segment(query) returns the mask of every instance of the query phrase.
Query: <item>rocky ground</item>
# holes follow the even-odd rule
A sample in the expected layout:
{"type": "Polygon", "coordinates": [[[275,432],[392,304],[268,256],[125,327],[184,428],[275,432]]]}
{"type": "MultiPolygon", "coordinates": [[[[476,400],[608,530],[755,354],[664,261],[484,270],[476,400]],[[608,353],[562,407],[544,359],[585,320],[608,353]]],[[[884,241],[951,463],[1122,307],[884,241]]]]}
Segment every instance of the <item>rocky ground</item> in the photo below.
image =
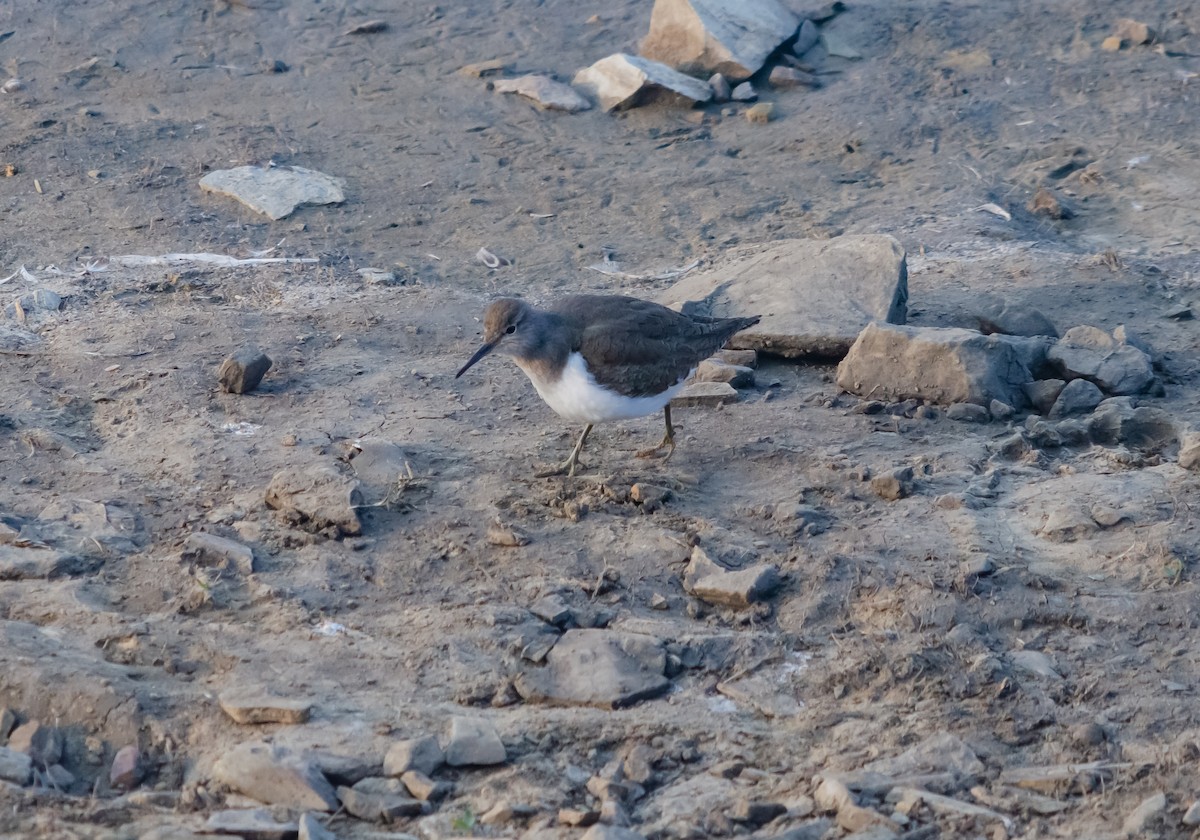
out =
{"type": "Polygon", "coordinates": [[[3,138],[0,163],[0,575],[0,833],[7,837],[185,838],[204,831],[244,837],[669,837],[844,838],[1195,836],[1200,817],[1196,562],[1196,449],[1189,427],[1200,402],[1200,349],[1192,307],[1200,302],[1200,151],[1196,131],[1198,4],[860,2],[821,22],[826,39],[801,58],[817,86],[755,83],[771,114],[750,104],[657,102],[617,113],[546,111],[488,84],[535,71],[569,82],[579,68],[636,45],[649,26],[650,2],[422,5],[249,2],[16,3],[0,8],[3,138]],[[579,478],[535,479],[536,467],[562,459],[578,432],[556,419],[513,365],[494,358],[453,379],[477,344],[483,306],[501,292],[542,300],[581,290],[667,297],[672,284],[783,240],[888,233],[906,249],[910,326],[973,329],[1005,309],[1078,331],[1022,360],[1040,385],[970,404],[904,396],[901,372],[870,388],[835,362],[762,355],[736,401],[678,409],[679,449],[667,464],[633,457],[661,434],[659,417],[597,428],[579,478]],[[214,171],[275,161],[341,178],[345,199],[271,219],[198,183],[214,171]],[[258,389],[230,394],[217,381],[222,360],[247,347],[273,360],[258,389]],[[1150,25],[1147,39],[1105,45],[1124,17],[1150,25]],[[1119,378],[1086,371],[1089,354],[1123,359],[1119,378]],[[230,263],[128,257],[217,253],[230,263]]]}

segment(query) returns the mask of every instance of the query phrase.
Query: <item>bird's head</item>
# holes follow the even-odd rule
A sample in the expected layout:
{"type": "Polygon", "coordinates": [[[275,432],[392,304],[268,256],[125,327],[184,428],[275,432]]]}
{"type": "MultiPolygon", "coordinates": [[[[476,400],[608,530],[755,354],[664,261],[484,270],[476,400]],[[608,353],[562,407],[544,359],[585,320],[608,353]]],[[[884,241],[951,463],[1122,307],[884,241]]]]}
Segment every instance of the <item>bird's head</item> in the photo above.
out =
{"type": "Polygon", "coordinates": [[[484,343],[458,372],[456,378],[460,376],[480,360],[494,351],[510,356],[521,357],[527,355],[527,350],[536,339],[528,331],[536,311],[524,301],[513,298],[502,298],[491,303],[485,313],[484,320],[484,343]]]}

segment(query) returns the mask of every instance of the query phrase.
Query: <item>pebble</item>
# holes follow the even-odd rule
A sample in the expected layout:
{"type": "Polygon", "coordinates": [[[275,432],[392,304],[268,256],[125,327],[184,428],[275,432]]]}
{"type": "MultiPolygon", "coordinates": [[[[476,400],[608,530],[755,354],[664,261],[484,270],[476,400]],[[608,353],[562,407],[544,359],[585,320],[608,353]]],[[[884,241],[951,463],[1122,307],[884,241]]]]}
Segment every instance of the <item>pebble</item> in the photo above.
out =
{"type": "MultiPolygon", "coordinates": [[[[0,707],[0,746],[5,746],[9,735],[16,725],[16,715],[9,707],[0,707]]],[[[17,540],[19,530],[9,527],[7,523],[0,522],[0,545],[17,540]]]]}
{"type": "Polygon", "coordinates": [[[5,307],[5,314],[10,318],[23,320],[25,315],[35,310],[48,311],[56,311],[61,308],[62,298],[56,293],[48,289],[39,289],[20,296],[5,307]]]}
{"type": "Polygon", "coordinates": [[[1001,422],[1011,420],[1015,413],[1015,408],[1011,405],[998,399],[992,399],[988,407],[989,413],[992,419],[1001,422]]]}
{"type": "Polygon", "coordinates": [[[1044,379],[1027,383],[1023,386],[1023,390],[1029,401],[1037,411],[1044,415],[1049,413],[1066,384],[1065,380],[1059,379],[1044,379]]]}
{"type": "Polygon", "coordinates": [[[977,423],[986,423],[991,419],[988,409],[983,406],[972,403],[961,402],[950,405],[945,412],[947,418],[954,421],[977,423]]]}
{"type": "Polygon", "coordinates": [[[663,643],[648,635],[582,628],[568,630],[548,653],[545,667],[528,669],[516,678],[515,687],[525,701],[566,706],[588,705],[608,709],[621,708],[661,694],[670,688],[670,681],[665,677],[666,657],[663,643]]]}
{"type": "Polygon", "coordinates": [[[1193,307],[1188,304],[1178,304],[1173,306],[1165,313],[1165,317],[1175,320],[1191,320],[1194,316],[1193,307]]]}
{"type": "Polygon", "coordinates": [[[1200,434],[1194,432],[1184,433],[1181,439],[1178,463],[1181,468],[1192,471],[1200,471],[1200,434]]]}
{"type": "Polygon", "coordinates": [[[655,776],[653,767],[657,754],[654,749],[644,744],[638,744],[631,748],[623,760],[622,767],[624,778],[641,785],[646,786],[655,776]]]}
{"type": "Polygon", "coordinates": [[[819,83],[815,75],[792,67],[777,66],[769,73],[769,81],[772,86],[779,88],[800,86],[817,87],[819,83]]]}
{"type": "Polygon", "coordinates": [[[1053,420],[1065,418],[1074,415],[1087,413],[1095,409],[1104,399],[1104,394],[1095,384],[1085,379],[1074,379],[1067,383],[1061,390],[1047,416],[1053,420]]]}
{"type": "Polygon", "coordinates": [[[530,612],[547,623],[560,628],[564,627],[573,620],[573,611],[562,596],[555,594],[550,594],[539,599],[530,606],[530,612]]]}
{"type": "Polygon", "coordinates": [[[1137,835],[1146,830],[1147,824],[1166,810],[1167,800],[1164,792],[1159,792],[1142,801],[1126,818],[1121,825],[1127,835],[1137,835]]]}
{"type": "Polygon", "coordinates": [[[611,826],[619,826],[626,827],[630,825],[631,821],[628,813],[625,808],[617,798],[607,799],[602,801],[599,816],[600,822],[611,826]]]}
{"type": "Polygon", "coordinates": [[[709,80],[709,85],[713,92],[713,101],[716,103],[723,103],[729,101],[732,95],[732,91],[728,80],[720,73],[714,73],[709,80]]]}
{"type": "Polygon", "coordinates": [[[387,776],[400,777],[406,772],[415,771],[428,776],[436,772],[445,762],[445,755],[435,736],[426,736],[420,738],[397,741],[389,749],[384,758],[383,771],[387,776]]]}
{"type": "Polygon", "coordinates": [[[207,566],[216,566],[245,575],[254,573],[254,554],[251,548],[239,542],[212,534],[201,532],[193,532],[186,537],[181,554],[181,561],[190,563],[194,562],[207,566]]]}
{"type": "Polygon", "coordinates": [[[753,387],[755,383],[755,371],[749,367],[731,364],[711,359],[707,359],[701,362],[697,367],[694,379],[698,382],[723,382],[739,390],[753,387]]]}
{"type": "Polygon", "coordinates": [[[761,102],[752,106],[745,112],[747,120],[752,123],[761,124],[769,123],[774,117],[775,108],[774,103],[766,102],[761,102]]]}
{"type": "Polygon", "coordinates": [[[750,349],[730,349],[726,348],[719,351],[711,358],[726,364],[747,367],[752,369],[756,369],[758,365],[758,354],[756,350],[750,349]]]}
{"type": "Polygon", "coordinates": [[[492,725],[487,721],[459,716],[455,716],[450,719],[445,748],[445,762],[451,766],[481,766],[501,764],[507,760],[507,753],[503,743],[492,725]]]}
{"type": "Polygon", "coordinates": [[[631,500],[640,505],[643,512],[650,513],[661,508],[672,496],[672,491],[668,488],[646,483],[640,482],[632,485],[630,492],[631,500]]]}
{"type": "Polygon", "coordinates": [[[750,82],[742,82],[732,89],[730,98],[734,101],[751,102],[755,101],[758,97],[758,93],[750,82]]]}
{"type": "Polygon", "coordinates": [[[701,546],[695,546],[692,551],[690,562],[684,573],[684,588],[689,594],[709,603],[741,609],[747,608],[757,602],[765,600],[779,588],[781,581],[778,570],[773,564],[761,563],[732,571],[714,561],[701,546]]]}
{"type": "Polygon", "coordinates": [[[520,547],[529,544],[530,539],[519,527],[494,524],[488,528],[485,538],[489,545],[497,547],[520,547]]]}
{"type": "Polygon", "coordinates": [[[741,798],[734,805],[728,815],[732,821],[760,826],[770,822],[788,811],[787,807],[780,803],[772,802],[763,802],[746,798],[741,798]]]}
{"type": "Polygon", "coordinates": [[[255,166],[244,166],[226,170],[214,170],[199,180],[201,190],[233,198],[253,210],[275,220],[285,218],[301,205],[339,204],[345,201],[344,182],[323,173],[298,167],[278,166],[267,168],[255,166]]]}
{"type": "Polygon", "coordinates": [[[110,767],[109,779],[111,787],[120,790],[130,790],[140,781],[142,772],[139,749],[134,745],[126,745],[117,751],[110,767]]]}
{"type": "Polygon", "coordinates": [[[415,770],[408,770],[400,776],[401,781],[413,797],[423,801],[434,801],[442,798],[450,792],[450,787],[444,783],[433,780],[427,775],[415,770]]]}
{"type": "Polygon", "coordinates": [[[302,814],[298,822],[298,840],[337,840],[336,835],[324,826],[316,815],[307,812],[302,814]]]}
{"type": "Polygon", "coordinates": [[[32,769],[32,760],[26,753],[5,747],[0,747],[0,779],[20,785],[28,784],[32,769]]]}
{"type": "Polygon", "coordinates": [[[802,23],[796,40],[791,48],[791,53],[797,57],[801,57],[811,49],[816,46],[820,39],[820,34],[817,25],[811,20],[805,19],[802,23]]]}
{"type": "Polygon", "coordinates": [[[239,394],[249,393],[257,389],[265,375],[272,366],[273,361],[256,347],[243,347],[223,361],[218,371],[218,379],[223,390],[228,393],[239,394]]]}
{"type": "Polygon", "coordinates": [[[692,101],[703,103],[712,100],[712,91],[707,83],[684,74],[662,63],[643,57],[620,53],[606,57],[579,71],[573,79],[573,84],[595,97],[605,111],[621,110],[637,106],[647,101],[646,91],[665,91],[692,101]]]}
{"type": "Polygon", "coordinates": [[[816,805],[822,812],[836,812],[848,804],[854,804],[850,791],[844,783],[833,777],[823,777],[813,796],[816,805]]]}
{"type": "Polygon", "coordinates": [[[995,333],[1019,336],[1047,336],[1058,339],[1060,333],[1052,321],[1039,310],[1034,307],[998,297],[989,296],[984,299],[975,315],[981,331],[988,334],[995,333]]]}
{"type": "Polygon", "coordinates": [[[497,80],[491,85],[494,91],[500,93],[515,93],[532,100],[544,109],[565,111],[573,113],[591,109],[592,103],[570,86],[541,75],[530,74],[510,79],[497,80]]]}
{"type": "Polygon", "coordinates": [[[251,686],[234,686],[219,693],[218,701],[221,708],[234,722],[245,725],[276,723],[296,725],[308,722],[311,712],[311,703],[305,700],[277,697],[265,689],[251,686]]]}
{"type": "Polygon", "coordinates": [[[1190,826],[1200,825],[1200,799],[1192,803],[1182,817],[1183,824],[1190,826]]]}
{"type": "Polygon", "coordinates": [[[425,812],[427,805],[419,800],[413,799],[400,791],[404,788],[398,781],[391,779],[366,778],[362,780],[352,787],[338,787],[337,795],[346,811],[361,820],[389,823],[399,818],[417,816],[425,812]],[[380,783],[396,782],[394,790],[385,784],[380,783]]]}
{"type": "Polygon", "coordinates": [[[913,472],[912,467],[902,467],[874,477],[870,479],[871,489],[881,498],[888,501],[897,501],[911,495],[914,491],[913,472]]]}
{"type": "Polygon", "coordinates": [[[314,764],[284,747],[258,742],[245,742],[229,750],[214,764],[212,772],[214,780],[263,803],[317,811],[335,811],[339,806],[333,787],[314,764]]]}
{"type": "Polygon", "coordinates": [[[559,823],[565,825],[572,827],[586,828],[599,822],[600,817],[600,813],[594,810],[585,810],[564,808],[559,810],[557,818],[559,823]]]}
{"type": "Polygon", "coordinates": [[[1053,192],[1043,187],[1039,187],[1025,208],[1032,214],[1044,216],[1054,220],[1061,220],[1073,218],[1074,213],[1069,207],[1065,206],[1053,192]]]}
{"type": "Polygon", "coordinates": [[[344,476],[336,467],[317,464],[304,467],[288,467],[274,474],[265,492],[265,502],[268,507],[278,511],[293,524],[313,532],[330,532],[332,536],[359,535],[363,529],[357,509],[364,503],[359,482],[344,476]]]}
{"type": "Polygon", "coordinates": [[[881,827],[896,834],[900,833],[901,828],[896,822],[872,809],[860,806],[848,801],[838,809],[836,817],[837,825],[848,832],[858,832],[877,827],[881,827]]]}
{"type": "Polygon", "coordinates": [[[717,407],[737,400],[738,393],[730,384],[722,382],[694,382],[685,386],[683,390],[671,400],[671,405],[675,407],[717,407]]]}

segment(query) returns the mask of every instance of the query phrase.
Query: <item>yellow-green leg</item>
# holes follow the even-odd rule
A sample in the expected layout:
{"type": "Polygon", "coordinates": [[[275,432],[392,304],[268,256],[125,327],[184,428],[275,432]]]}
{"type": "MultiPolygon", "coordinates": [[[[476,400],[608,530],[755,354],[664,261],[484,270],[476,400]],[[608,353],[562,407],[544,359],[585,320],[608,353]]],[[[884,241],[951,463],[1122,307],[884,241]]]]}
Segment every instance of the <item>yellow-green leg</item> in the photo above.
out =
{"type": "Polygon", "coordinates": [[[577,467],[581,466],[579,458],[587,438],[593,428],[593,424],[588,423],[569,457],[555,468],[534,474],[539,478],[565,474],[569,477],[573,476],[577,467]]]}
{"type": "Polygon", "coordinates": [[[642,450],[636,453],[638,457],[646,458],[655,456],[661,453],[663,449],[667,450],[666,454],[663,459],[664,463],[669,460],[674,451],[676,446],[672,422],[670,405],[668,403],[664,408],[665,432],[664,437],[658,445],[649,449],[642,450]]]}

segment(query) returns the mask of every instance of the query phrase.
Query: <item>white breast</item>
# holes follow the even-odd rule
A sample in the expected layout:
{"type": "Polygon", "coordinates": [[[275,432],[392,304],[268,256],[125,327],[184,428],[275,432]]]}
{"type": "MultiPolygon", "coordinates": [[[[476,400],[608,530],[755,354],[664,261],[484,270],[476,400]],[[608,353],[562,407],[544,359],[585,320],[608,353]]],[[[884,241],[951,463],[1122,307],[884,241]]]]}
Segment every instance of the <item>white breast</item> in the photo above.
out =
{"type": "Polygon", "coordinates": [[[642,397],[628,397],[602,388],[588,371],[582,355],[577,352],[572,352],[560,377],[553,381],[541,379],[522,366],[541,397],[556,413],[568,421],[588,424],[611,420],[628,419],[644,416],[658,412],[683,388],[683,379],[662,394],[642,397]]]}

